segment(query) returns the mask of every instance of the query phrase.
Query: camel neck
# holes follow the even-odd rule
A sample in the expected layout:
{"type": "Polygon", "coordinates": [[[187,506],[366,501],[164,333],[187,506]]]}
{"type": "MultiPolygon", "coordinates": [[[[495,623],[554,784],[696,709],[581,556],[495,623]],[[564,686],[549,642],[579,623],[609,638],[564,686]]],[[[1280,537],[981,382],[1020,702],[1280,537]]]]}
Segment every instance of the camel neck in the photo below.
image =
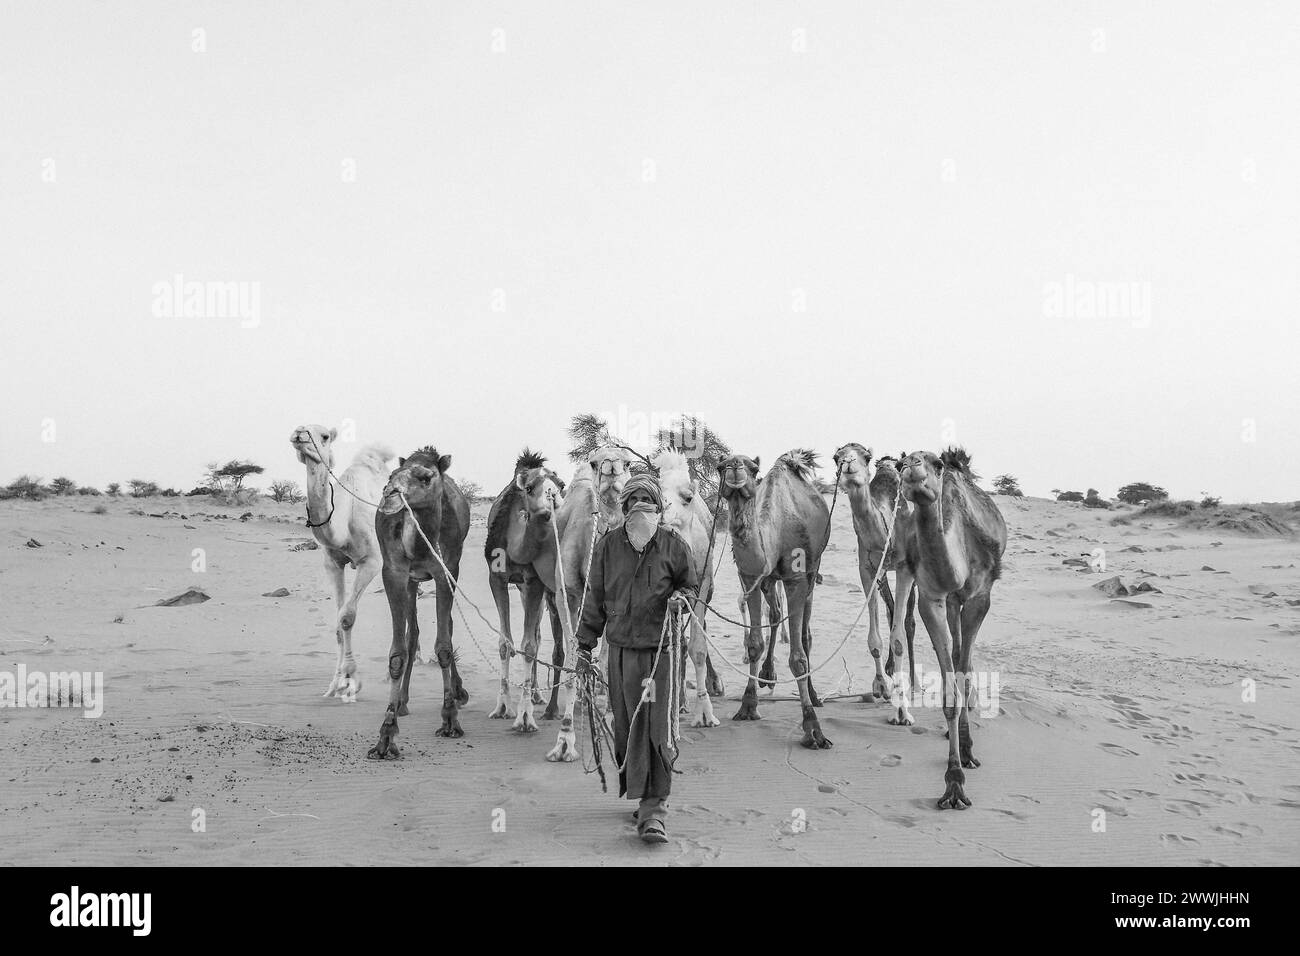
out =
{"type": "Polygon", "coordinates": [[[952,561],[947,531],[944,527],[944,511],[947,488],[941,486],[940,493],[934,502],[925,503],[915,502],[914,518],[921,562],[926,568],[945,589],[954,589],[958,584],[956,570],[952,561]]]}
{"type": "Polygon", "coordinates": [[[332,537],[331,531],[334,524],[334,515],[338,506],[338,494],[332,492],[330,476],[325,467],[317,462],[308,467],[308,478],[306,492],[307,519],[314,527],[312,529],[315,534],[328,538],[332,537]]]}

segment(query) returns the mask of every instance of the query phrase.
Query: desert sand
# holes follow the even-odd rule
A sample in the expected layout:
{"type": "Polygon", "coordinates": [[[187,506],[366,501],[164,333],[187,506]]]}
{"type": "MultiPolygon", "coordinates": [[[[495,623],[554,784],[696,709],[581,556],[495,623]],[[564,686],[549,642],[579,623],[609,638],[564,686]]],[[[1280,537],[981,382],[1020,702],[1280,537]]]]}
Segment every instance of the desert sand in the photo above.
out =
{"type": "MultiPolygon", "coordinates": [[[[728,699],[716,702],[720,728],[684,731],[667,847],[647,847],[634,838],[631,807],[576,764],[547,764],[556,724],[525,737],[486,717],[496,698],[495,638],[466,607],[476,644],[457,617],[456,641],[471,700],[461,713],[465,739],[437,739],[441,681],[436,667],[420,666],[412,681],[412,714],[401,721],[401,761],[367,761],[386,703],[385,663],[392,629],[381,592],[361,603],[354,639],[364,683],[357,704],[322,698],[335,661],[334,610],[317,552],[291,549],[308,538],[299,508],[259,503],[252,518],[198,499],[114,500],[96,515],[97,498],[0,503],[0,670],[103,671],[105,712],[95,720],[72,708],[0,708],[0,862],[14,864],[990,864],[994,865],[1277,864],[1300,862],[1300,586],[1297,539],[1192,532],[1158,521],[1124,527],[1078,505],[999,497],[1011,533],[1004,571],[977,646],[977,667],[998,677],[998,712],[972,722],[980,768],[968,772],[969,811],[937,811],[947,749],[940,710],[920,705],[913,728],[889,726],[887,704],[857,700],[872,678],[864,620],[837,658],[818,671],[820,692],[844,695],[826,704],[820,719],[835,748],[817,753],[799,747],[798,709],[788,686],[760,696],[760,723],[731,722],[743,682],[723,663],[728,699]],[[1092,586],[1113,575],[1160,589],[1115,601],[1092,586]],[[177,608],[151,605],[195,586],[212,600],[177,608]],[[1106,573],[1061,563],[1105,548],[1106,573]],[[196,547],[203,549],[207,570],[192,571],[196,547]]],[[[840,500],[813,613],[813,665],[823,663],[848,629],[862,603],[849,508],[840,500]]],[[[461,587],[494,620],[481,548],[487,505],[479,504],[466,548],[461,587]]],[[[733,665],[743,659],[738,627],[711,622],[714,639],[733,665]]],[[[719,573],[719,607],[734,608],[738,589],[729,553],[719,573]]],[[[917,622],[917,658],[924,671],[937,668],[924,626],[917,622]]],[[[430,600],[423,647],[433,648],[430,600]]],[[[784,648],[778,648],[778,675],[789,677],[784,648]]]]}

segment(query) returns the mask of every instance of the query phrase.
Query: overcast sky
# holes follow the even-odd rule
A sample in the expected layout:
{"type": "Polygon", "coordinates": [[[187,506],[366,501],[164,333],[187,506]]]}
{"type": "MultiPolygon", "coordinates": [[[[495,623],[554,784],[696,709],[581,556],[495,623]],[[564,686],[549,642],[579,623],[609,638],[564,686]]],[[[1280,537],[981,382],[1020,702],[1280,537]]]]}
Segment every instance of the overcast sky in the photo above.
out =
{"type": "Polygon", "coordinates": [[[795,445],[830,453],[848,440],[891,452],[965,443],[985,477],[1010,471],[1030,494],[1149,480],[1185,497],[1208,491],[1236,501],[1299,497],[1300,6],[1292,2],[894,3],[407,3],[113,2],[5,3],[0,39],[0,481],[24,472],[102,485],[139,477],[188,490],[211,459],[254,458],[274,477],[302,478],[286,439],[296,424],[355,422],[357,441],[388,440],[401,454],[429,442],[454,455],[453,473],[496,490],[525,442],[562,461],[569,416],[587,410],[626,418],[698,413],[739,451],[769,459],[795,445]],[[244,283],[246,313],[168,315],[175,275],[185,283],[244,283]]]}

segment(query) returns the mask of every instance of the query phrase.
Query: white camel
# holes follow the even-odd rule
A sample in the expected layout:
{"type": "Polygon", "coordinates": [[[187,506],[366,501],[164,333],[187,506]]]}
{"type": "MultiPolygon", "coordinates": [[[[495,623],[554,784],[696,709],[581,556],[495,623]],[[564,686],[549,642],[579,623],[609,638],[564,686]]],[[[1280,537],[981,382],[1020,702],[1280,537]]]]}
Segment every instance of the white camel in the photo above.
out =
{"type": "Polygon", "coordinates": [[[375,524],[376,507],[369,502],[378,502],[390,471],[389,463],[395,456],[391,449],[381,444],[366,445],[357,452],[347,470],[338,476],[339,489],[331,479],[337,429],[305,424],[293,430],[290,442],[307,471],[307,522],[324,553],[324,565],[334,587],[338,611],[336,633],[338,651],[335,672],[324,697],[338,696],[346,703],[355,702],[361,683],[350,643],[359,600],[383,566],[375,524]],[[345,586],[344,569],[349,563],[356,571],[349,595],[345,586]]]}
{"type": "Polygon", "coordinates": [[[714,713],[709,693],[707,639],[701,623],[706,613],[704,602],[711,601],[713,585],[709,551],[714,532],[713,517],[699,492],[698,483],[690,477],[686,456],[676,451],[663,451],[654,458],[653,463],[658,472],[663,499],[663,523],[681,535],[690,548],[699,584],[698,599],[693,609],[687,654],[695,668],[696,701],[692,713],[691,727],[715,727],[721,723],[714,713]]]}

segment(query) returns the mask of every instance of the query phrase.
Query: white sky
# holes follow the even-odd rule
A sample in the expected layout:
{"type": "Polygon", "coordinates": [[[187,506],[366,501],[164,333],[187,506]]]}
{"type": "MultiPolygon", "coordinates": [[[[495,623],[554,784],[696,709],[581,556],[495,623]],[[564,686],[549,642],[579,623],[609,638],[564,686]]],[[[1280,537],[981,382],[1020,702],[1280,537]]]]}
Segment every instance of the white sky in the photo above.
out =
{"type": "Polygon", "coordinates": [[[0,482],[25,472],[98,484],[138,477],[189,489],[209,460],[252,457],[273,477],[302,478],[286,439],[295,424],[355,419],[359,441],[388,440],[402,453],[429,442],[454,455],[453,473],[496,490],[525,442],[563,461],[567,419],[576,412],[698,413],[739,451],[769,458],[797,444],[829,453],[848,440],[891,452],[966,443],[985,477],[1011,471],[1029,494],[1149,480],[1185,497],[1207,491],[1235,501],[1297,498],[1300,217],[1300,5],[1286,2],[900,3],[170,3],[5,4],[0,24],[0,482]],[[188,280],[260,282],[261,319],[155,317],[152,287],[179,272],[188,280]],[[1144,283],[1152,298],[1148,319],[1045,316],[1045,288],[1073,283],[1144,283]],[[194,28],[206,30],[206,53],[192,51],[194,28]]]}

